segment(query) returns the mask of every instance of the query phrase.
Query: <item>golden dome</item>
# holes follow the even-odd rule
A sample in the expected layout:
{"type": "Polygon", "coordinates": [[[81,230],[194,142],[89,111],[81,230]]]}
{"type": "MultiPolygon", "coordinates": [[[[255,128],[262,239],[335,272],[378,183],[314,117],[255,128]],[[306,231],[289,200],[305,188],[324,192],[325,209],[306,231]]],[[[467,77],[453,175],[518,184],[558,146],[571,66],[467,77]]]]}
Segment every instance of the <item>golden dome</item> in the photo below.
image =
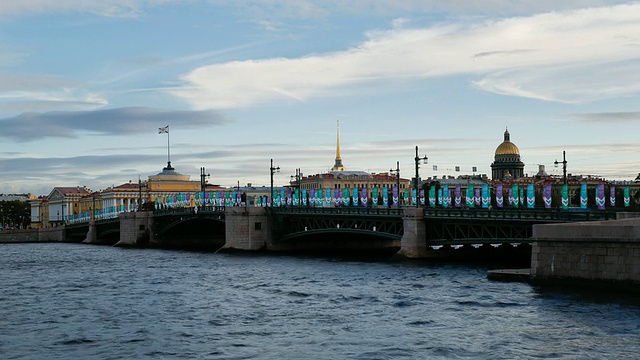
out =
{"type": "Polygon", "coordinates": [[[520,155],[518,147],[510,141],[510,135],[507,129],[504,134],[504,142],[499,145],[496,149],[495,152],[495,156],[502,155],[520,155]]]}

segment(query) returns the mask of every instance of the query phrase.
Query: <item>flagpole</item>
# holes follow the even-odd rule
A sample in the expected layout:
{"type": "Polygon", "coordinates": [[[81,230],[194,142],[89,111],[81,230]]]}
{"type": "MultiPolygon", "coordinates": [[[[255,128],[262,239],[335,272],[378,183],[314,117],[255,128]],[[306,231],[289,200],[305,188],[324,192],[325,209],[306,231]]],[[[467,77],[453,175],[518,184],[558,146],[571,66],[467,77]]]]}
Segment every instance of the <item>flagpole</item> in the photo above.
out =
{"type": "Polygon", "coordinates": [[[171,167],[170,154],[170,143],[169,136],[170,138],[170,133],[168,130],[167,135],[167,139],[168,155],[168,166],[171,167]]]}

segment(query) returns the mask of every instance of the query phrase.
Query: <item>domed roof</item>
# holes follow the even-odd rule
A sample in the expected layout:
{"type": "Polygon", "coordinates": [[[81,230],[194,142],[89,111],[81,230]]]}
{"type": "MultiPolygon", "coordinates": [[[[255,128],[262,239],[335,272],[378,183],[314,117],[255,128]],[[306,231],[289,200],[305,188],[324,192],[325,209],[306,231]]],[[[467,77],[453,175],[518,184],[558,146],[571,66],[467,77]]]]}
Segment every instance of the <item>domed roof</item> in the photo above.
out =
{"type": "Polygon", "coordinates": [[[495,152],[495,156],[502,155],[520,155],[518,147],[510,141],[510,135],[508,131],[509,130],[505,130],[504,137],[504,141],[496,148],[495,152]]]}

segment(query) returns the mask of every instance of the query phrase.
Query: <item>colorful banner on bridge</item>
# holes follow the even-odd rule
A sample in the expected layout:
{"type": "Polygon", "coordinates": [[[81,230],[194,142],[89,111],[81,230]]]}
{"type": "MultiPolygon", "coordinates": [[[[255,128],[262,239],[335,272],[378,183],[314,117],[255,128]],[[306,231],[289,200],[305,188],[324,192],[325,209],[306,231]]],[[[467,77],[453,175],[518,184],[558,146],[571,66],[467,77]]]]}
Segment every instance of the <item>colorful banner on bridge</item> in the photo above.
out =
{"type": "Polygon", "coordinates": [[[550,209],[552,204],[552,185],[551,183],[544,185],[543,192],[543,201],[545,209],[550,209]]]}
{"type": "Polygon", "coordinates": [[[392,206],[395,207],[399,207],[399,191],[398,187],[394,185],[394,186],[392,190],[392,206]]]}
{"type": "Polygon", "coordinates": [[[503,208],[504,204],[503,184],[497,184],[496,187],[496,196],[495,194],[496,200],[496,206],[499,208],[503,208]]]}
{"type": "Polygon", "coordinates": [[[411,197],[412,205],[414,205],[414,207],[417,203],[417,192],[415,188],[411,190],[411,197]]]}
{"type": "Polygon", "coordinates": [[[610,201],[610,205],[611,207],[615,207],[616,205],[616,189],[614,185],[611,185],[610,188],[610,198],[609,196],[610,201]]]}
{"type": "Polygon", "coordinates": [[[359,204],[359,189],[358,187],[354,187],[353,189],[353,193],[352,206],[358,206],[359,204]]]}
{"type": "Polygon", "coordinates": [[[519,185],[517,184],[513,184],[511,188],[511,193],[510,197],[512,198],[511,201],[512,205],[514,208],[518,208],[520,203],[519,197],[520,199],[519,192],[519,185]]]}
{"type": "Polygon", "coordinates": [[[362,187],[364,188],[361,188],[361,197],[360,195],[361,204],[363,207],[367,207],[368,203],[368,190],[366,187],[362,187]]]}
{"type": "Polygon", "coordinates": [[[605,209],[606,199],[605,194],[604,183],[597,184],[595,200],[597,207],[600,211],[605,209]]]}
{"type": "Polygon", "coordinates": [[[428,194],[428,202],[430,207],[436,207],[436,189],[435,185],[431,185],[433,186],[430,186],[428,194]]]}
{"type": "Polygon", "coordinates": [[[447,184],[446,183],[443,187],[443,206],[446,208],[450,207],[451,203],[451,195],[449,189],[449,185],[447,184]]]}
{"type": "Polygon", "coordinates": [[[379,190],[378,186],[374,186],[372,193],[372,206],[378,206],[379,200],[379,190]]]}
{"type": "Polygon", "coordinates": [[[527,208],[535,208],[535,192],[534,185],[535,184],[531,183],[527,185],[527,192],[526,194],[527,208]]]}
{"type": "Polygon", "coordinates": [[[568,186],[569,185],[565,184],[562,186],[561,193],[561,206],[564,210],[568,209],[569,205],[569,197],[568,186]]]}
{"type": "Polygon", "coordinates": [[[425,196],[425,192],[424,188],[422,189],[420,189],[420,205],[423,206],[425,205],[425,200],[426,202],[425,196]]]}
{"type": "Polygon", "coordinates": [[[467,207],[471,208],[475,207],[475,201],[474,188],[473,184],[469,184],[466,190],[466,196],[465,198],[467,207]]]}
{"type": "Polygon", "coordinates": [[[331,188],[326,188],[324,202],[324,206],[326,207],[330,207],[331,205],[331,188]]]}
{"type": "Polygon", "coordinates": [[[333,203],[334,207],[338,207],[341,205],[342,201],[342,193],[339,188],[335,187],[333,193],[333,203]]]}
{"type": "Polygon", "coordinates": [[[582,183],[581,185],[580,194],[580,206],[582,209],[586,209],[588,205],[587,185],[586,183],[582,183]]]}
{"type": "Polygon", "coordinates": [[[624,196],[623,200],[624,204],[624,207],[629,207],[630,205],[630,187],[628,186],[627,185],[624,189],[624,196]]]}
{"type": "Polygon", "coordinates": [[[488,184],[484,184],[482,187],[482,194],[481,196],[482,208],[486,208],[485,209],[489,207],[491,201],[490,190],[488,184]]]}
{"type": "Polygon", "coordinates": [[[409,203],[409,189],[405,189],[403,193],[403,200],[405,205],[408,205],[409,203]]]}
{"type": "Polygon", "coordinates": [[[455,195],[455,207],[461,207],[462,203],[461,198],[461,185],[459,184],[457,184],[454,191],[455,195]]]}
{"type": "Polygon", "coordinates": [[[387,186],[383,186],[382,193],[383,201],[383,205],[384,207],[388,207],[389,205],[389,189],[387,186]]]}

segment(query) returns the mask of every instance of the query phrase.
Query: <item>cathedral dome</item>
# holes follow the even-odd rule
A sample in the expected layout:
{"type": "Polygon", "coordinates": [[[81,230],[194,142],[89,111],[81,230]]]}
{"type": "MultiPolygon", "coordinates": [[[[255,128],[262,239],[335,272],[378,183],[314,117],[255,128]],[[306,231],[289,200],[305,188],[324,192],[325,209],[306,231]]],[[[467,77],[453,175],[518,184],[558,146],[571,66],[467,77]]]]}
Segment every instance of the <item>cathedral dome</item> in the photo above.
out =
{"type": "Polygon", "coordinates": [[[496,149],[495,152],[495,156],[504,155],[520,155],[520,153],[518,147],[510,141],[510,135],[507,129],[504,134],[504,142],[499,145],[496,149]]]}

